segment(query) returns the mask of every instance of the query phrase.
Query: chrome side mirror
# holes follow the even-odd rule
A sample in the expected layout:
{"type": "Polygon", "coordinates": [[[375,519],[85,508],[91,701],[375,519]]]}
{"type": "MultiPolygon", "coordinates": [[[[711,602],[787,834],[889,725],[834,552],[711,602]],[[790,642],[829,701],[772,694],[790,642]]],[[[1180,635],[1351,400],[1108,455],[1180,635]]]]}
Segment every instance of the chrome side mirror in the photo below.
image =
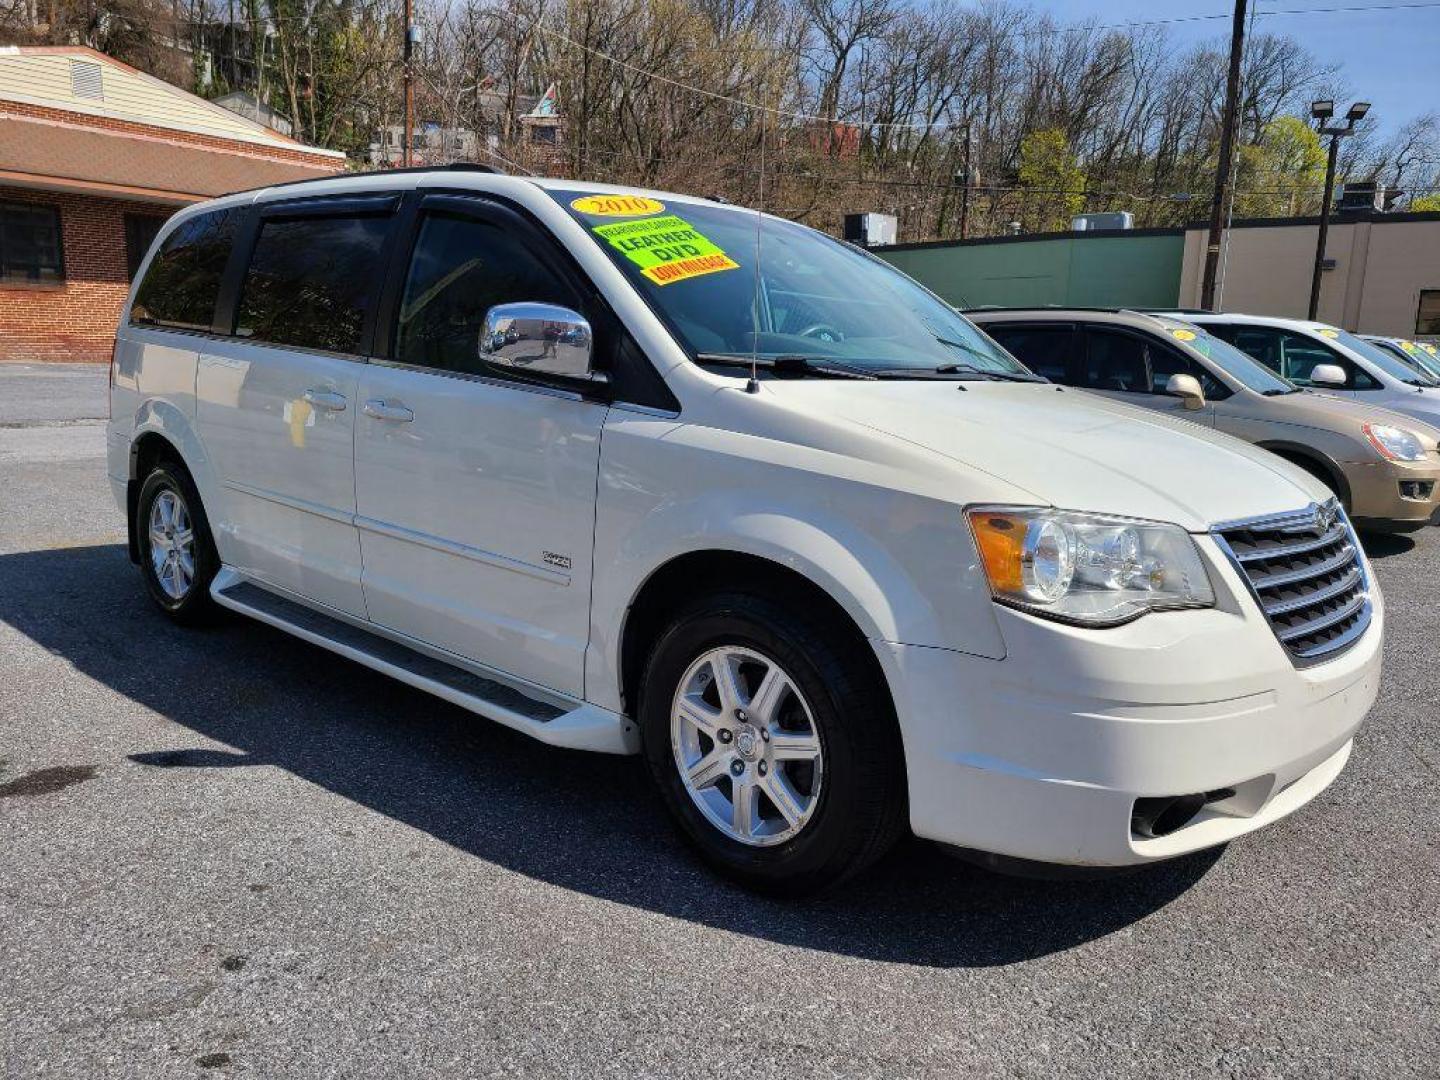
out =
{"type": "Polygon", "coordinates": [[[1347,383],[1346,373],[1341,366],[1333,364],[1319,364],[1314,367],[1310,373],[1310,381],[1312,385],[1336,388],[1344,388],[1347,383]]]}
{"type": "Polygon", "coordinates": [[[571,309],[547,303],[522,302],[496,305],[488,310],[479,342],[479,357],[492,365],[521,372],[580,381],[604,382],[605,376],[592,370],[592,331],[587,319],[571,309]]]}
{"type": "Polygon", "coordinates": [[[1181,398],[1184,406],[1188,410],[1199,410],[1206,404],[1202,388],[1196,377],[1186,374],[1178,373],[1171,376],[1167,382],[1165,389],[1166,394],[1181,398]]]}

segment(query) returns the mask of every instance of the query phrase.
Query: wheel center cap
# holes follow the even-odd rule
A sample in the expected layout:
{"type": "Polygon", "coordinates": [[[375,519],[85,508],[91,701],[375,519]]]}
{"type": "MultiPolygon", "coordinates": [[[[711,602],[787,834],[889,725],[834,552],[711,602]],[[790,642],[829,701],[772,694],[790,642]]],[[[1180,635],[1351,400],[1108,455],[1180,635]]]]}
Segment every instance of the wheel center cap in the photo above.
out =
{"type": "Polygon", "coordinates": [[[746,724],[737,729],[734,742],[736,751],[741,757],[747,760],[753,760],[759,756],[761,741],[757,730],[753,726],[746,724]]]}

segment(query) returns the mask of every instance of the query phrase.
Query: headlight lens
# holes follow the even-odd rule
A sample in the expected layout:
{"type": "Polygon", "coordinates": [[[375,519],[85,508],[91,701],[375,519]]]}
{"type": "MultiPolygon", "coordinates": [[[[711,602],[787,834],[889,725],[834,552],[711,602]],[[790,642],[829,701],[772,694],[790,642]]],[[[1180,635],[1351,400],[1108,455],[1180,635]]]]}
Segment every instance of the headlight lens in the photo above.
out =
{"type": "Polygon", "coordinates": [[[1191,537],[1178,526],[1047,509],[1014,507],[968,509],[967,516],[993,596],[999,601],[1045,617],[1090,626],[1118,625],[1152,610],[1212,606],[1215,598],[1203,563],[1191,537]]]}
{"type": "Polygon", "coordinates": [[[1425,450],[1417,437],[1412,432],[1387,425],[1367,422],[1361,426],[1369,442],[1380,454],[1390,460],[1407,461],[1421,461],[1426,457],[1425,450]]]}

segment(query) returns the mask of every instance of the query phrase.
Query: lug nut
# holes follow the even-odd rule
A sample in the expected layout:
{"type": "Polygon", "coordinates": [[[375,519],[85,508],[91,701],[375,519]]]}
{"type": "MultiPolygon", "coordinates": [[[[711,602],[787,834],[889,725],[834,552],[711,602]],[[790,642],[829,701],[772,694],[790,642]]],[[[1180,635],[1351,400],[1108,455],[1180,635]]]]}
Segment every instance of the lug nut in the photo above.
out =
{"type": "Polygon", "coordinates": [[[761,737],[763,742],[769,742],[771,737],[768,729],[761,728],[761,737]]]}
{"type": "Polygon", "coordinates": [[[733,733],[727,729],[720,729],[718,732],[718,738],[721,743],[729,744],[733,739],[733,733]]]}
{"type": "Polygon", "coordinates": [[[732,763],[731,768],[732,775],[738,777],[744,774],[745,768],[745,764],[741,761],[738,760],[732,763]]]}
{"type": "Polygon", "coordinates": [[[768,767],[766,762],[762,760],[758,764],[758,772],[762,777],[766,775],[768,771],[768,767]]]}
{"type": "Polygon", "coordinates": [[[743,723],[748,721],[748,717],[746,711],[743,709],[737,708],[735,711],[735,715],[737,720],[743,723]]]}

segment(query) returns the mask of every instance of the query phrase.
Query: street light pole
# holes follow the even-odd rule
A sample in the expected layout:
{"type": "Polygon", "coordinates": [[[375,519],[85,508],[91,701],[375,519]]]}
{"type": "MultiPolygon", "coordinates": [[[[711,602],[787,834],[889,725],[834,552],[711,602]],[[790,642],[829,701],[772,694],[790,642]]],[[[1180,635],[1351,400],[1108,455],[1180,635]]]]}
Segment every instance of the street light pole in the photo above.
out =
{"type": "Polygon", "coordinates": [[[1354,133],[1355,124],[1368,113],[1370,103],[1356,102],[1347,112],[1344,125],[1326,123],[1333,117],[1333,101],[1321,100],[1312,103],[1311,115],[1317,122],[1318,134],[1330,136],[1325,177],[1308,309],[1308,318],[1313,321],[1317,319],[1333,191],[1340,139],[1354,133]]]}

